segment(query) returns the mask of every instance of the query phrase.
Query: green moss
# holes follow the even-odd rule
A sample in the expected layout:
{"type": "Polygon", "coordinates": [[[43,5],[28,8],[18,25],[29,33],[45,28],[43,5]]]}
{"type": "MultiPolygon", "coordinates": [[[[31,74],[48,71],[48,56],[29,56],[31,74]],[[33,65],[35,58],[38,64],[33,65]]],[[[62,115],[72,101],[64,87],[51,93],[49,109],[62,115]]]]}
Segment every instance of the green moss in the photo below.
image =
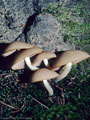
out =
{"type": "MultiPolygon", "coordinates": [[[[2,97],[2,101],[5,100],[4,102],[5,102],[13,106],[17,106],[20,108],[24,103],[24,107],[21,110],[21,111],[14,114],[12,109],[5,106],[4,105],[3,112],[4,112],[0,119],[1,119],[4,117],[10,118],[10,116],[13,118],[17,119],[22,118],[26,118],[29,120],[53,120],[55,117],[55,120],[65,120],[63,119],[72,120],[87,120],[89,116],[90,112],[90,69],[88,66],[88,62],[90,65],[90,63],[89,59],[87,64],[87,60],[86,60],[77,65],[74,65],[69,75],[63,80],[58,83],[58,85],[59,87],[64,89],[65,100],[65,104],[61,104],[59,98],[58,100],[58,95],[60,99],[62,97],[60,97],[61,93],[59,89],[57,96],[54,100],[52,96],[53,103],[49,101],[48,96],[46,91],[43,87],[42,84],[38,85],[34,84],[29,84],[27,89],[22,89],[21,92],[16,92],[17,94],[18,95],[13,95],[14,91],[17,91],[21,89],[19,87],[15,87],[14,83],[14,90],[13,92],[11,88],[13,87],[7,85],[1,88],[2,89],[0,93],[0,100],[2,97]],[[31,96],[38,100],[49,108],[49,109],[44,108],[42,105],[33,100],[31,96]],[[70,85],[68,84],[72,81],[71,80],[74,82],[70,85]],[[15,98],[12,102],[12,100],[13,96],[15,98]],[[12,96],[7,96],[11,94],[12,96]],[[18,96],[19,98],[16,97],[18,96]]],[[[0,83],[0,87],[3,85],[1,81],[0,83]]],[[[4,80],[3,81],[4,83],[4,80]]],[[[19,83],[18,84],[19,86],[19,83]]]]}
{"type": "Polygon", "coordinates": [[[43,11],[50,13],[55,16],[56,16],[57,20],[61,23],[61,27],[60,30],[63,35],[65,40],[68,42],[76,44],[78,46],[80,46],[84,44],[90,44],[90,28],[89,17],[90,19],[89,9],[88,12],[85,8],[86,3],[84,4],[85,3],[81,3],[81,4],[74,6],[70,8],[68,7],[62,6],[59,4],[48,4],[45,10],[43,11]]]}

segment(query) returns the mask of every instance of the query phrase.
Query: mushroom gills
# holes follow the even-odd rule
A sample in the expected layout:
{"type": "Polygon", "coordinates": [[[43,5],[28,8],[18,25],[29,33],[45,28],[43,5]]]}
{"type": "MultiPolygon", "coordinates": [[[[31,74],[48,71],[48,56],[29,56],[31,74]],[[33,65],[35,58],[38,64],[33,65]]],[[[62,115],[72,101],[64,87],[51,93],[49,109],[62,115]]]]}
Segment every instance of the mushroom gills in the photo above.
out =
{"type": "Polygon", "coordinates": [[[43,83],[49,94],[49,96],[52,96],[53,94],[53,90],[51,86],[50,86],[48,81],[47,80],[43,80],[43,83]]]}
{"type": "Polygon", "coordinates": [[[59,77],[57,78],[55,82],[57,83],[58,82],[66,77],[69,73],[72,67],[72,62],[69,62],[69,63],[65,65],[63,69],[60,73],[59,77]]]}
{"type": "Polygon", "coordinates": [[[34,71],[40,68],[37,67],[32,65],[30,58],[31,57],[26,57],[25,60],[26,65],[27,65],[30,70],[34,71]]]}

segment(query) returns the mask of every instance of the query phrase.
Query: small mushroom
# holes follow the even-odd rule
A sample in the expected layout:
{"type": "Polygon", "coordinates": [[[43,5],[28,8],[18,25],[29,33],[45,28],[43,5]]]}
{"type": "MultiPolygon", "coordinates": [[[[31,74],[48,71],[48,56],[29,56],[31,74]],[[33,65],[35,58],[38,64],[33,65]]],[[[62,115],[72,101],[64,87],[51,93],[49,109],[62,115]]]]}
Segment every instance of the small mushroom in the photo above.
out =
{"type": "MultiPolygon", "coordinates": [[[[14,56],[13,54],[13,57],[10,61],[10,68],[14,70],[23,69],[25,64],[24,62],[24,60],[30,69],[32,66],[30,59],[30,57],[34,56],[35,55],[40,53],[41,51],[42,53],[42,49],[38,48],[31,48],[27,49],[18,51],[14,56]]],[[[12,56],[11,55],[11,57],[12,57],[12,56]]]]}
{"type": "Polygon", "coordinates": [[[44,51],[42,52],[35,57],[32,63],[34,66],[37,66],[43,61],[46,67],[49,68],[50,68],[50,66],[48,60],[52,58],[55,58],[56,56],[56,54],[52,52],[48,51],[44,51]]]}
{"type": "MultiPolygon", "coordinates": [[[[50,68],[48,61],[48,59],[53,58],[57,57],[56,56],[55,53],[48,51],[44,51],[39,54],[37,55],[36,56],[33,61],[32,64],[32,69],[31,67],[29,68],[33,71],[38,69],[38,67],[36,66],[41,65],[39,64],[43,61],[46,67],[50,68]]],[[[51,89],[49,84],[47,80],[44,80],[43,83],[45,84],[46,90],[48,85],[48,87],[50,89],[51,89]],[[46,84],[47,84],[47,85],[46,85],[46,84]]],[[[50,91],[51,90],[49,90],[49,91],[50,91]]]]}
{"type": "Polygon", "coordinates": [[[59,76],[59,74],[46,68],[43,68],[36,70],[29,79],[29,82],[33,83],[36,82],[43,81],[45,87],[49,93],[49,96],[53,95],[53,90],[51,86],[50,86],[48,81],[47,80],[55,78],[59,76]]]}
{"type": "Polygon", "coordinates": [[[63,69],[60,74],[56,81],[57,82],[64,78],[64,76],[65,78],[70,71],[72,66],[73,65],[79,63],[81,61],[90,57],[88,53],[78,50],[73,50],[75,51],[71,50],[66,51],[62,52],[61,52],[57,54],[57,58],[53,61],[52,66],[52,70],[54,70],[58,68],[63,67],[63,69]]]}
{"type": "Polygon", "coordinates": [[[7,46],[3,52],[2,56],[6,57],[7,56],[13,53],[17,50],[24,49],[33,48],[33,46],[29,44],[22,42],[16,41],[14,42],[13,42],[8,45],[7,46]]]}

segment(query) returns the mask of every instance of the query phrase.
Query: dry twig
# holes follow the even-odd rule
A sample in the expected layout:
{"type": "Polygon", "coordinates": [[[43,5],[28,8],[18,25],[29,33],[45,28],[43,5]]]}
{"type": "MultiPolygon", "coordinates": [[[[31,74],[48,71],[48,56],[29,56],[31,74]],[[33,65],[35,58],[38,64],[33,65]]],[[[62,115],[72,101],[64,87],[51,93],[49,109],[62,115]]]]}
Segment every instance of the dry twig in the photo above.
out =
{"type": "Polygon", "coordinates": [[[32,99],[42,106],[47,109],[50,109],[45,105],[43,104],[39,101],[33,97],[31,96],[32,99]]]}
{"type": "Polygon", "coordinates": [[[21,106],[22,107],[15,111],[12,111],[12,113],[14,113],[18,112],[22,110],[24,106],[24,104],[21,106]]]}
{"type": "Polygon", "coordinates": [[[1,101],[0,102],[0,103],[4,105],[13,109],[18,109],[18,107],[14,107],[1,101]]]}

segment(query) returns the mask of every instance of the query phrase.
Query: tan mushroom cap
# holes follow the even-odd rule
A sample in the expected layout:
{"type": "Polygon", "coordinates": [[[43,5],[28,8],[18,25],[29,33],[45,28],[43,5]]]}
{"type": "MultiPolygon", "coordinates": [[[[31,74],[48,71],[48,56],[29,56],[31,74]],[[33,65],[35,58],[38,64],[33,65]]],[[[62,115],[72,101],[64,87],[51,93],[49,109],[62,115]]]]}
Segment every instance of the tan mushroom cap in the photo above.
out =
{"type": "Polygon", "coordinates": [[[34,55],[38,54],[43,51],[41,50],[43,49],[37,48],[30,48],[28,49],[22,50],[18,52],[17,53],[13,58],[11,62],[11,67],[13,70],[20,69],[24,67],[23,64],[24,66],[24,60],[26,57],[30,57],[34,55]]]}
{"type": "Polygon", "coordinates": [[[29,82],[33,82],[31,83],[36,82],[37,82],[41,81],[55,78],[59,76],[59,74],[46,68],[42,68],[34,72],[30,78],[29,77],[29,82]]]}
{"type": "Polygon", "coordinates": [[[18,41],[14,41],[16,42],[13,42],[8,45],[7,46],[4,51],[2,55],[3,56],[7,56],[11,54],[17,50],[24,49],[32,48],[33,46],[29,44],[22,42],[18,41]]]}
{"type": "Polygon", "coordinates": [[[56,57],[56,54],[52,52],[48,51],[44,51],[42,52],[35,57],[32,63],[33,65],[37,63],[43,61],[41,60],[54,58],[56,57]]]}
{"type": "Polygon", "coordinates": [[[76,64],[81,61],[90,57],[88,53],[78,50],[69,50],[67,51],[61,52],[58,56],[57,54],[57,58],[53,61],[52,68],[52,69],[61,67],[61,66],[65,65],[70,62],[72,62],[72,64],[76,64]]]}

